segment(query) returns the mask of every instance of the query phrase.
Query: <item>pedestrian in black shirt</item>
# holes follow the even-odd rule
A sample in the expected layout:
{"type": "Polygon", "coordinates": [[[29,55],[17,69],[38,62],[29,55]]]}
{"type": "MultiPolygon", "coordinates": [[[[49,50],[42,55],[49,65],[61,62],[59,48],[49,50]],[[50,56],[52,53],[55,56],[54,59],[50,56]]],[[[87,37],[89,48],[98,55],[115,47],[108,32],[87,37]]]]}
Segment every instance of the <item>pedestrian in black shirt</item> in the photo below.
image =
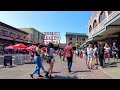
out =
{"type": "Polygon", "coordinates": [[[104,48],[103,44],[99,44],[98,49],[98,54],[100,66],[103,67],[104,55],[104,48]]]}

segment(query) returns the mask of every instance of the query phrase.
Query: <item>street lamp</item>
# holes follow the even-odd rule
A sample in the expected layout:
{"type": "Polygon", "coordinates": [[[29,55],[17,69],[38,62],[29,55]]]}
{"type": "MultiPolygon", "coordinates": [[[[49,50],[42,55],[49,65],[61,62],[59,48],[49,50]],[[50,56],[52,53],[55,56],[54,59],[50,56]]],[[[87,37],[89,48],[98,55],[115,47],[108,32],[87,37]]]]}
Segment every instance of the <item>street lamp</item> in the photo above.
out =
{"type": "Polygon", "coordinates": [[[77,32],[76,34],[76,51],[77,49],[78,44],[77,41],[77,32]]]}

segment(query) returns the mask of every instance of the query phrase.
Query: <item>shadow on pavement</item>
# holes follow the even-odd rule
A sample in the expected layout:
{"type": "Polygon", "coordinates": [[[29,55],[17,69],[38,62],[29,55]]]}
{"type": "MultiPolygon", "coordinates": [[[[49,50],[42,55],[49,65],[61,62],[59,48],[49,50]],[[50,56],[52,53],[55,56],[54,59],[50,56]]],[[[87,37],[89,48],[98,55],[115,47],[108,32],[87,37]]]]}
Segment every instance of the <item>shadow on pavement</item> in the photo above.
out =
{"type": "Polygon", "coordinates": [[[91,72],[91,70],[84,70],[80,71],[75,71],[75,73],[80,72],[91,72]]]}
{"type": "Polygon", "coordinates": [[[5,68],[15,68],[16,66],[15,65],[11,66],[7,65],[9,66],[1,66],[0,69],[5,68]]]}
{"type": "Polygon", "coordinates": [[[115,67],[119,67],[115,65],[108,65],[103,68],[106,68],[115,67]]]}
{"type": "Polygon", "coordinates": [[[61,76],[55,75],[53,79],[78,79],[78,77],[74,76],[61,76]]]}
{"type": "Polygon", "coordinates": [[[62,73],[60,72],[51,72],[54,73],[62,73]]]}

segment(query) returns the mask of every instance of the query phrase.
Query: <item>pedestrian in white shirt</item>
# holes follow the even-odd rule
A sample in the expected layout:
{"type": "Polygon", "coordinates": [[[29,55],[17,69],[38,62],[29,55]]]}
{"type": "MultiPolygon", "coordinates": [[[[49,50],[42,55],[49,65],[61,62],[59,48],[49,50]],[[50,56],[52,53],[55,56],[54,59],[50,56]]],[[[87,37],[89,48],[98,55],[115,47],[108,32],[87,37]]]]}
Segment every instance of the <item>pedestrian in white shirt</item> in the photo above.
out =
{"type": "Polygon", "coordinates": [[[97,45],[94,45],[94,50],[93,48],[94,53],[93,54],[95,62],[96,61],[95,65],[98,65],[98,50],[97,45]]]}
{"type": "Polygon", "coordinates": [[[87,61],[87,65],[89,69],[93,69],[93,64],[92,66],[93,58],[93,51],[92,44],[88,44],[90,45],[87,47],[87,54],[88,60],[87,61]]]}

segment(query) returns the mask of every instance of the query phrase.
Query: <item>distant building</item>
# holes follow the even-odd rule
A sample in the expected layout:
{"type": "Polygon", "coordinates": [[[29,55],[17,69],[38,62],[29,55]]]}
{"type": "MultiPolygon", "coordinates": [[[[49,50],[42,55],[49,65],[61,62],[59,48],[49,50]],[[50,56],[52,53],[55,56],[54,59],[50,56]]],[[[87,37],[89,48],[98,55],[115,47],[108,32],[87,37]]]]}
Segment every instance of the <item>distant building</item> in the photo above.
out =
{"type": "Polygon", "coordinates": [[[88,23],[88,35],[89,37],[87,41],[88,42],[90,41],[94,43],[96,42],[100,43],[98,42],[102,42],[103,44],[108,43],[110,47],[112,47],[112,43],[114,42],[118,45],[119,51],[119,58],[120,56],[120,40],[119,42],[120,36],[120,11],[94,11],[88,23]]]}
{"type": "Polygon", "coordinates": [[[40,43],[44,44],[44,34],[43,34],[37,30],[33,28],[19,28],[19,29],[28,33],[30,34],[27,36],[30,44],[33,44],[40,43]],[[43,36],[43,37],[42,38],[42,36],[43,36]]]}
{"type": "Polygon", "coordinates": [[[113,42],[115,42],[119,44],[120,44],[119,42],[120,34],[120,11],[94,11],[88,23],[88,37],[89,35],[88,41],[97,42],[101,42],[105,43],[107,42],[110,46],[111,47],[113,42]]]}
{"type": "Polygon", "coordinates": [[[65,43],[60,43],[59,46],[59,48],[63,48],[64,49],[67,44],[65,43]]]}
{"type": "Polygon", "coordinates": [[[78,47],[86,41],[88,37],[86,34],[82,33],[76,33],[66,32],[66,44],[68,42],[72,42],[73,48],[76,48],[76,45],[78,47]]]}
{"type": "Polygon", "coordinates": [[[24,31],[21,31],[21,30],[11,26],[2,22],[0,22],[0,48],[1,52],[4,48],[5,47],[10,45],[14,45],[18,43],[21,43],[28,44],[28,42],[26,38],[28,37],[25,37],[29,34],[28,33],[24,31]]]}

